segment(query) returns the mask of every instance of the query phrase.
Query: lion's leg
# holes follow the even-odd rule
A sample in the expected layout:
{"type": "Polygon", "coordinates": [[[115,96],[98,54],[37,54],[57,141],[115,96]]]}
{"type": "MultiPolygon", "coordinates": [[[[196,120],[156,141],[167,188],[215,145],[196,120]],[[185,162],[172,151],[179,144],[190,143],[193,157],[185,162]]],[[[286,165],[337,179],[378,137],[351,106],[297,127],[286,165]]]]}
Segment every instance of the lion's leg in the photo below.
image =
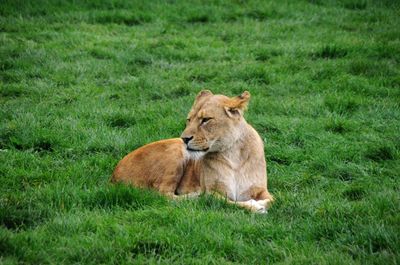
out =
{"type": "Polygon", "coordinates": [[[274,200],[273,196],[263,187],[254,187],[250,189],[249,194],[250,192],[250,197],[255,200],[259,204],[267,209],[268,209],[274,200]]]}
{"type": "Polygon", "coordinates": [[[261,191],[258,195],[257,198],[253,198],[256,200],[267,200],[271,202],[275,201],[274,200],[273,196],[266,190],[261,191]]]}
{"type": "Polygon", "coordinates": [[[157,190],[162,194],[166,196],[171,199],[178,199],[176,198],[181,196],[176,195],[175,192],[179,183],[180,179],[180,178],[179,174],[171,174],[167,175],[164,175],[161,179],[160,183],[155,184],[157,190]]]}
{"type": "Polygon", "coordinates": [[[169,198],[175,200],[188,199],[198,197],[201,193],[199,189],[194,189],[191,191],[187,190],[185,194],[177,194],[177,187],[178,189],[180,179],[179,175],[174,175],[170,174],[172,175],[166,175],[158,186],[158,188],[159,192],[165,195],[169,198]]]}

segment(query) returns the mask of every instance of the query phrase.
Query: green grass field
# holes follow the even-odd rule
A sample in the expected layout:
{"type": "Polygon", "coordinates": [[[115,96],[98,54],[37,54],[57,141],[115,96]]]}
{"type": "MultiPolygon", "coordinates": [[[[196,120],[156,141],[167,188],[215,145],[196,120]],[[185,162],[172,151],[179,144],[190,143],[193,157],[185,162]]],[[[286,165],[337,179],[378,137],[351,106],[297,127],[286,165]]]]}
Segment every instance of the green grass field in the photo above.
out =
{"type": "Polygon", "coordinates": [[[221,1],[125,1],[1,0],[0,5],[0,264],[156,264],[400,264],[400,2],[387,0],[221,1]],[[252,97],[246,118],[264,138],[270,189],[277,200],[267,215],[254,214],[208,196],[196,200],[179,202],[170,201],[154,192],[109,184],[109,178],[116,164],[125,154],[142,145],[159,139],[179,137],[184,127],[186,115],[198,91],[205,88],[231,97],[249,89],[252,97]]]}

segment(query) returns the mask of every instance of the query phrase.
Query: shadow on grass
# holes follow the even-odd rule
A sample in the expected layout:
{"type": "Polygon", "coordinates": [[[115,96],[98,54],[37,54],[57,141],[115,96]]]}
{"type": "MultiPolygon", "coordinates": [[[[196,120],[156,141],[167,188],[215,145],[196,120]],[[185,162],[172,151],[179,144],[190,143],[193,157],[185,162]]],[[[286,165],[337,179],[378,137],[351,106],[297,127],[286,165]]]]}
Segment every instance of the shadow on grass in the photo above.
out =
{"type": "Polygon", "coordinates": [[[345,49],[335,45],[325,45],[315,52],[311,53],[311,57],[314,58],[333,59],[345,57],[347,55],[348,51],[345,49]]]}
{"type": "Polygon", "coordinates": [[[148,14],[142,12],[140,13],[135,13],[129,12],[122,10],[114,10],[112,11],[99,11],[94,13],[92,18],[90,20],[95,23],[104,24],[112,24],[110,23],[119,24],[124,24],[128,26],[133,26],[142,24],[147,23],[152,21],[152,17],[148,14]]]}
{"type": "Polygon", "coordinates": [[[29,95],[29,93],[27,89],[20,85],[11,84],[9,85],[4,85],[0,91],[0,96],[5,98],[8,99],[14,99],[22,96],[29,95]]]}
{"type": "Polygon", "coordinates": [[[376,144],[368,147],[367,152],[366,150],[365,156],[366,158],[376,162],[379,162],[387,160],[391,160],[395,159],[395,152],[394,147],[391,146],[387,144],[376,144]]]}
{"type": "Polygon", "coordinates": [[[40,153],[38,154],[45,153],[50,153],[54,151],[59,145],[58,141],[54,138],[39,137],[35,139],[30,139],[31,141],[25,139],[21,139],[24,137],[13,136],[9,135],[6,130],[3,135],[0,135],[1,139],[0,140],[0,148],[11,149],[15,149],[21,151],[30,151],[40,153]]]}
{"type": "Polygon", "coordinates": [[[326,122],[324,128],[325,126],[325,130],[328,131],[339,134],[344,134],[353,131],[355,127],[350,121],[342,117],[330,117],[326,122]]]}
{"type": "Polygon", "coordinates": [[[91,194],[83,200],[83,206],[92,209],[98,208],[105,209],[121,208],[133,210],[142,209],[146,207],[152,207],[163,206],[168,203],[168,199],[165,197],[154,191],[150,190],[138,189],[120,184],[118,185],[110,185],[99,190],[91,194]]]}
{"type": "Polygon", "coordinates": [[[159,257],[167,255],[172,252],[172,253],[176,251],[176,250],[172,245],[167,242],[157,241],[143,240],[145,241],[140,241],[133,243],[132,247],[129,250],[133,257],[134,258],[140,255],[149,256],[155,256],[159,257]]]}
{"type": "Polygon", "coordinates": [[[105,121],[108,126],[118,128],[127,128],[132,126],[136,124],[137,122],[133,116],[131,115],[120,113],[118,113],[111,116],[105,117],[105,121]]]}
{"type": "Polygon", "coordinates": [[[11,230],[22,230],[35,227],[51,219],[57,214],[78,208],[80,209],[85,208],[90,210],[103,209],[109,211],[120,209],[136,210],[151,207],[159,207],[164,206],[168,203],[168,199],[154,191],[139,189],[123,185],[108,185],[94,190],[82,190],[66,189],[62,191],[52,190],[45,190],[33,197],[26,193],[18,196],[9,195],[8,197],[4,197],[0,207],[0,225],[11,230]]]}

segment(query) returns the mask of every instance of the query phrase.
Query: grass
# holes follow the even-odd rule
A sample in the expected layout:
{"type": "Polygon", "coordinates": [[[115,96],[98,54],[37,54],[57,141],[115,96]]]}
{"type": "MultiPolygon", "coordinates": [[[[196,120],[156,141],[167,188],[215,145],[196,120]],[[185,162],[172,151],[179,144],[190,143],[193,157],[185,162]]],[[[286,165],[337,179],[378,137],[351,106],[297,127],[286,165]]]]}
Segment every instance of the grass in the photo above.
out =
{"type": "Polygon", "coordinates": [[[0,8],[0,264],[98,264],[102,263],[179,264],[400,264],[400,235],[400,66],[400,7],[396,1],[349,0],[259,1],[37,1],[3,0],[0,8]],[[246,118],[263,136],[268,164],[269,188],[277,200],[267,215],[256,215],[206,196],[194,201],[172,202],[154,192],[109,185],[109,177],[117,162],[130,151],[152,141],[179,136],[184,127],[185,117],[197,92],[204,87],[231,96],[248,89],[253,96],[246,118]]]}

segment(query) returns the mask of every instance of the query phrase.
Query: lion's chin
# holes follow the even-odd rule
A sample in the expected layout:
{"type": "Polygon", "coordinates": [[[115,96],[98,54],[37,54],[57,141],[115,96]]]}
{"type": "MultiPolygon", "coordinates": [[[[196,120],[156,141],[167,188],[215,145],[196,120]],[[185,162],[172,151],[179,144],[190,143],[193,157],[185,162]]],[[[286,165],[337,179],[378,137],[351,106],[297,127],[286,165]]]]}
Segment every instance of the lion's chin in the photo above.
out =
{"type": "Polygon", "coordinates": [[[207,152],[205,151],[189,149],[187,149],[189,157],[189,159],[196,160],[198,160],[202,159],[207,152]]]}

